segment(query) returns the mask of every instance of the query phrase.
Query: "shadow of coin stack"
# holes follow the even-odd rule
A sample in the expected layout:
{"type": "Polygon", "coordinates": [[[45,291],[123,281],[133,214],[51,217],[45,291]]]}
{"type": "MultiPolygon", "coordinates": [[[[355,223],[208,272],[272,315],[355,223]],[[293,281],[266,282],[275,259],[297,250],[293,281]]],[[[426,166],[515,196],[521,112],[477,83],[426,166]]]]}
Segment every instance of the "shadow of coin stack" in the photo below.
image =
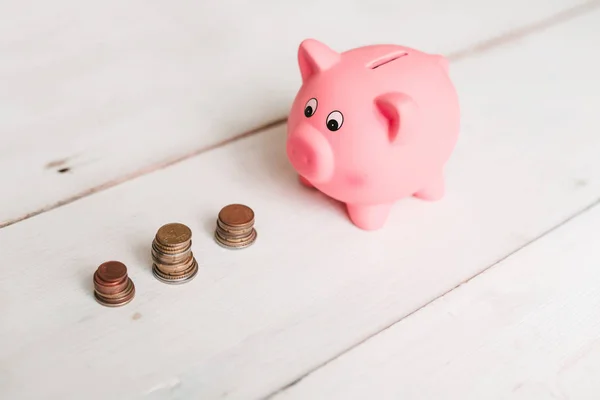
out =
{"type": "Polygon", "coordinates": [[[116,307],[124,305],[130,302],[135,297],[135,288],[133,282],[128,276],[126,267],[123,263],[116,261],[108,261],[99,266],[93,276],[94,288],[94,295],[99,304],[110,307],[116,307]]]}
{"type": "Polygon", "coordinates": [[[254,227],[254,213],[252,209],[244,205],[238,204],[230,204],[221,209],[218,215],[217,224],[214,236],[217,243],[223,247],[231,249],[240,249],[245,248],[251,245],[256,241],[257,233],[254,227]]]}
{"type": "Polygon", "coordinates": [[[169,284],[180,284],[185,283],[193,279],[196,275],[198,271],[198,265],[191,250],[192,241],[191,240],[192,234],[190,229],[185,225],[178,223],[171,223],[163,226],[158,230],[152,244],[153,274],[159,281],[169,284]]]}

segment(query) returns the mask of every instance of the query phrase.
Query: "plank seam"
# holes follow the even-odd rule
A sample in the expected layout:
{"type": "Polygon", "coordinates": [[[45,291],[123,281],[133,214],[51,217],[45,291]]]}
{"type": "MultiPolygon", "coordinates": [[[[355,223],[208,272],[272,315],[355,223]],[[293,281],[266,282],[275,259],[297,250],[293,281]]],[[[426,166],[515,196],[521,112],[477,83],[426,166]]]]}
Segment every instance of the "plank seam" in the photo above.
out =
{"type": "Polygon", "coordinates": [[[221,141],[208,146],[204,146],[190,152],[156,164],[139,169],[116,179],[104,183],[81,192],[65,199],[49,205],[38,210],[26,214],[20,217],[0,223],[0,229],[14,224],[71,203],[89,196],[96,193],[106,190],[135,179],[169,167],[192,158],[246,138],[280,125],[287,121],[287,116],[264,124],[254,129],[221,141]]]}
{"type": "MultiPolygon", "coordinates": [[[[67,198],[28,213],[20,217],[14,218],[4,222],[0,222],[1,229],[71,203],[97,193],[111,188],[159,170],[164,169],[181,162],[263,132],[274,127],[284,124],[287,120],[286,116],[260,126],[254,129],[210,145],[201,147],[193,151],[171,159],[138,169],[128,174],[88,189],[67,198]]],[[[571,20],[594,10],[600,6],[600,0],[591,0],[562,11],[547,18],[524,26],[481,42],[450,54],[446,57],[451,61],[455,62],[483,54],[500,46],[517,41],[532,34],[537,33],[554,26],[571,20]]]]}
{"type": "Polygon", "coordinates": [[[557,224],[503,256],[472,276],[460,282],[452,288],[433,298],[414,310],[402,316],[398,319],[379,330],[369,335],[347,348],[341,351],[329,359],[316,366],[292,381],[265,396],[260,400],[267,400],[293,387],[309,376],[370,340],[374,338],[422,310],[464,285],[504,262],[526,248],[572,221],[590,211],[595,207],[600,205],[600,197],[593,202],[584,207],[557,224]]]}

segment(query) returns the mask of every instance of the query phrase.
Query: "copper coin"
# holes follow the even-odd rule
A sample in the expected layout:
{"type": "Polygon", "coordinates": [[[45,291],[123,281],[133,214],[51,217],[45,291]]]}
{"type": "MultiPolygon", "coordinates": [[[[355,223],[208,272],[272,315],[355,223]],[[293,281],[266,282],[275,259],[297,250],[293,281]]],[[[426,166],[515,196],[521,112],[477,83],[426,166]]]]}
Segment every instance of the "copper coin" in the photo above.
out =
{"type": "Polygon", "coordinates": [[[135,287],[130,279],[128,279],[128,284],[127,288],[123,293],[119,294],[107,295],[103,295],[95,291],[94,296],[97,302],[105,306],[112,307],[116,307],[121,306],[127,304],[132,301],[135,296],[135,287]]]}
{"type": "Polygon", "coordinates": [[[103,298],[102,296],[97,293],[94,293],[94,298],[95,296],[96,301],[102,305],[109,307],[117,307],[125,305],[131,302],[135,296],[135,289],[133,289],[130,294],[129,293],[126,297],[116,300],[112,300],[103,298]]]}
{"type": "Polygon", "coordinates": [[[185,279],[190,277],[196,274],[198,269],[198,265],[195,261],[190,268],[180,273],[174,274],[169,274],[165,273],[159,269],[155,269],[155,271],[159,276],[169,280],[176,280],[185,279]]]}
{"type": "Polygon", "coordinates": [[[174,277],[161,273],[159,269],[154,265],[152,269],[154,275],[156,279],[164,283],[175,285],[185,283],[190,281],[197,275],[198,271],[198,267],[196,263],[194,263],[193,266],[188,274],[174,277]]]}
{"type": "Polygon", "coordinates": [[[181,277],[187,275],[189,275],[190,272],[197,267],[197,263],[194,258],[190,264],[189,264],[185,270],[174,271],[170,271],[162,269],[159,265],[154,264],[154,267],[156,267],[158,272],[163,276],[166,276],[174,278],[181,277]]]}
{"type": "Polygon", "coordinates": [[[253,224],[248,224],[244,226],[238,227],[231,227],[227,225],[225,225],[222,221],[218,220],[217,221],[217,229],[221,229],[221,230],[230,234],[236,235],[241,234],[248,233],[252,230],[253,226],[253,224]]]}
{"type": "Polygon", "coordinates": [[[254,213],[252,209],[244,205],[238,204],[230,204],[221,209],[218,216],[219,220],[226,225],[233,227],[238,227],[248,225],[253,223],[254,219],[254,213]]]}
{"type": "Polygon", "coordinates": [[[156,239],[152,243],[152,248],[159,253],[175,256],[188,252],[191,248],[192,241],[191,240],[182,246],[173,246],[167,247],[160,244],[156,239]]]}
{"type": "Polygon", "coordinates": [[[176,264],[166,264],[154,261],[154,265],[155,265],[163,272],[167,274],[172,274],[187,270],[195,261],[195,259],[192,254],[188,259],[176,264]]]}
{"type": "Polygon", "coordinates": [[[108,300],[115,300],[115,301],[128,296],[133,289],[134,286],[131,280],[132,279],[128,279],[126,283],[126,287],[124,289],[119,292],[111,293],[104,293],[100,291],[96,290],[96,293],[102,298],[108,300]]]}
{"type": "Polygon", "coordinates": [[[252,232],[252,228],[246,230],[233,233],[228,231],[223,230],[220,226],[217,226],[216,231],[217,232],[224,238],[241,238],[248,237],[252,232]]]}
{"type": "Polygon", "coordinates": [[[229,243],[237,243],[246,242],[250,240],[255,233],[255,230],[250,231],[247,235],[241,236],[236,236],[224,235],[220,232],[217,229],[216,233],[220,238],[229,243]]]}
{"type": "Polygon", "coordinates": [[[102,294],[114,294],[122,292],[126,289],[128,284],[129,278],[125,277],[126,278],[114,285],[109,285],[111,286],[103,285],[100,281],[100,283],[94,278],[94,289],[98,292],[102,294]]]}
{"type": "Polygon", "coordinates": [[[217,223],[217,226],[226,231],[231,232],[236,232],[247,231],[252,228],[254,224],[254,220],[253,220],[249,223],[244,225],[240,225],[233,227],[228,225],[224,222],[219,220],[217,223]]]}
{"type": "Polygon", "coordinates": [[[155,263],[171,267],[176,267],[174,266],[180,265],[185,262],[192,257],[192,256],[193,255],[189,254],[184,257],[176,258],[178,259],[169,258],[162,256],[156,256],[153,252],[152,257],[152,261],[155,263]]]}
{"type": "Polygon", "coordinates": [[[101,277],[97,270],[93,276],[93,278],[94,284],[105,288],[118,286],[123,284],[127,279],[127,275],[123,275],[122,279],[110,282],[104,281],[101,277]]]}
{"type": "Polygon", "coordinates": [[[190,229],[187,226],[180,223],[171,223],[162,226],[157,232],[156,237],[161,244],[168,246],[176,246],[185,243],[191,239],[192,233],[190,229]]]}
{"type": "Polygon", "coordinates": [[[256,240],[257,236],[257,232],[253,229],[251,234],[246,241],[240,242],[232,242],[222,238],[216,231],[214,236],[217,243],[223,247],[229,249],[241,249],[246,248],[253,244],[256,240]]]}
{"type": "Polygon", "coordinates": [[[151,249],[151,253],[153,260],[160,262],[160,263],[171,264],[179,263],[188,259],[193,252],[189,250],[183,253],[170,254],[166,254],[159,251],[154,247],[151,249]]]}
{"type": "Polygon", "coordinates": [[[182,244],[176,245],[165,245],[160,243],[156,237],[152,243],[154,247],[163,253],[170,254],[175,254],[184,252],[191,248],[192,240],[187,241],[182,244]]]}
{"type": "Polygon", "coordinates": [[[123,280],[127,275],[127,270],[126,266],[122,263],[117,261],[109,261],[100,265],[97,270],[98,278],[102,281],[109,283],[116,283],[123,280]]]}

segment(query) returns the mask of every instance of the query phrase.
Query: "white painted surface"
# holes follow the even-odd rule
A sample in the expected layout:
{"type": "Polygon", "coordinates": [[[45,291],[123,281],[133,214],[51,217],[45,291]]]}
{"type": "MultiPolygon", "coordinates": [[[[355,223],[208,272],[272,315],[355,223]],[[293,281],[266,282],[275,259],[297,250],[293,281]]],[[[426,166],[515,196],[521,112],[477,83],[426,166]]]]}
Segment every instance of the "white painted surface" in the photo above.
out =
{"type": "Polygon", "coordinates": [[[479,272],[596,200],[600,195],[600,123],[597,112],[600,101],[600,58],[594,51],[599,16],[597,12],[455,65],[452,72],[460,91],[463,110],[463,136],[448,168],[448,195],[441,203],[427,203],[410,199],[397,204],[385,229],[368,233],[352,227],[340,206],[299,185],[284,156],[284,127],[240,141],[0,230],[0,398],[165,398],[245,399],[262,397],[277,390],[479,272]],[[155,280],[150,273],[150,242],[160,224],[181,220],[194,230],[194,251],[202,268],[195,281],[180,287],[169,287],[155,280]],[[217,247],[211,237],[219,207],[240,201],[256,209],[259,237],[255,246],[237,253],[217,247]],[[91,279],[96,266],[109,258],[125,261],[137,288],[137,297],[129,306],[113,310],[101,307],[93,301],[91,279]]]}
{"type": "Polygon", "coordinates": [[[474,0],[386,1],[279,1],[182,1],[174,2],[109,0],[96,3],[67,0],[29,2],[10,0],[0,3],[0,188],[0,226],[110,184],[147,172],[157,165],[182,157],[286,115],[300,81],[296,63],[296,50],[300,40],[313,35],[341,51],[364,43],[393,42],[414,46],[427,51],[449,54],[581,4],[595,4],[599,1],[548,0],[484,2],[474,0]],[[70,173],[56,173],[61,168],[71,168],[70,173]]]}
{"type": "Polygon", "coordinates": [[[513,399],[517,400],[568,399],[573,400],[598,399],[600,395],[600,279],[600,205],[597,206],[450,293],[337,359],[274,398],[278,400],[307,399],[372,399],[485,400],[513,399]]]}

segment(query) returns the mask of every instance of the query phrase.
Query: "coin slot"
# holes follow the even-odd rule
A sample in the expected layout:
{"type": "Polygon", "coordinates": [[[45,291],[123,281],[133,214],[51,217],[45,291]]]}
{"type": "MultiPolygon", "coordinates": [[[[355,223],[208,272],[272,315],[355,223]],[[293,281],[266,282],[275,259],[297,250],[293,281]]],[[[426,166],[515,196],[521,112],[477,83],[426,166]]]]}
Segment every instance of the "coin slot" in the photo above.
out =
{"type": "Polygon", "coordinates": [[[398,59],[408,55],[408,53],[404,51],[398,51],[391,53],[370,62],[367,66],[367,68],[371,69],[375,69],[392,62],[398,59]]]}
{"type": "Polygon", "coordinates": [[[70,170],[70,168],[66,167],[64,168],[62,168],[57,171],[57,172],[62,174],[65,173],[69,172],[70,170]]]}

